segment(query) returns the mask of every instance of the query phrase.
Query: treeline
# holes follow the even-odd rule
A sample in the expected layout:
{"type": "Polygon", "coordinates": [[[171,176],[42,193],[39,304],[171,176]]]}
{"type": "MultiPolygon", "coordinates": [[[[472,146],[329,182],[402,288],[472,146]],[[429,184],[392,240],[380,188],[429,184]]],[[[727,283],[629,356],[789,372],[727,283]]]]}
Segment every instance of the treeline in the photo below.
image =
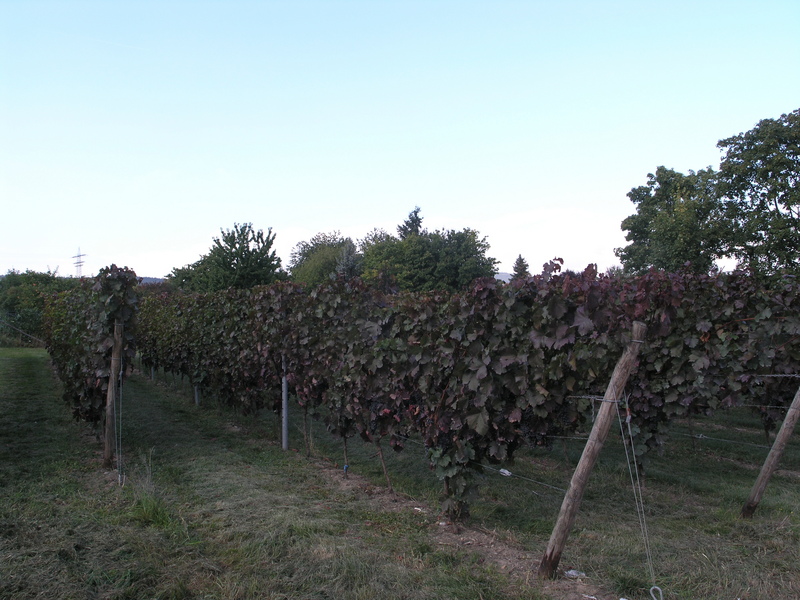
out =
{"type": "Polygon", "coordinates": [[[255,230],[251,223],[235,224],[233,230],[222,230],[207,253],[193,264],[173,269],[167,278],[170,286],[189,292],[210,292],[233,288],[241,289],[282,281],[291,281],[308,286],[319,285],[333,278],[358,278],[386,292],[403,291],[462,290],[477,278],[495,276],[497,260],[488,256],[489,244],[474,229],[429,231],[422,226],[423,219],[417,206],[397,228],[396,236],[377,228],[356,242],[338,232],[318,233],[309,240],[299,242],[292,251],[288,270],[284,270],[280,259],[272,248],[275,238],[273,231],[255,230]]]}

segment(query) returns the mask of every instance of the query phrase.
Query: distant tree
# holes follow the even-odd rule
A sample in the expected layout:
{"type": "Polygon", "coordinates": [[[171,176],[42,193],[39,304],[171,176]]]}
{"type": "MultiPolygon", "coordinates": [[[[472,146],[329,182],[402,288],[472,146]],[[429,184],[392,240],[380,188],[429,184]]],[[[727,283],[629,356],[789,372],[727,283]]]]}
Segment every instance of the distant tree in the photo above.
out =
{"type": "Polygon", "coordinates": [[[400,240],[382,229],[375,228],[359,241],[358,247],[361,260],[361,275],[363,279],[386,293],[392,293],[398,290],[396,278],[394,273],[397,262],[401,261],[399,249],[394,247],[400,240]]]}
{"type": "Polygon", "coordinates": [[[723,252],[738,259],[740,265],[769,276],[782,270],[800,274],[800,108],[777,119],[763,119],[751,130],[720,141],[717,146],[725,151],[718,177],[718,190],[723,203],[725,230],[723,236],[723,252]]]}
{"type": "Polygon", "coordinates": [[[637,213],[624,219],[620,228],[627,232],[626,240],[631,242],[627,247],[615,249],[615,254],[620,260],[626,272],[640,273],[652,267],[669,271],[677,271],[690,264],[692,271],[707,272],[713,267],[715,258],[720,256],[719,224],[718,220],[719,206],[714,190],[715,174],[711,168],[696,173],[691,171],[686,175],[662,166],[657,169],[655,174],[648,174],[648,184],[634,188],[627,195],[637,207],[637,213]]]}
{"type": "Polygon", "coordinates": [[[360,254],[365,254],[369,248],[396,238],[384,230],[379,228],[375,228],[364,237],[358,241],[358,249],[360,254]]]}
{"type": "Polygon", "coordinates": [[[426,231],[422,229],[422,222],[423,218],[419,214],[421,209],[417,206],[408,216],[408,217],[402,224],[397,227],[398,234],[400,239],[404,240],[409,237],[415,235],[421,235],[427,233],[426,231]]]}
{"type": "Polygon", "coordinates": [[[462,289],[478,277],[490,277],[496,274],[496,260],[487,256],[489,245],[474,229],[430,231],[421,228],[422,218],[417,207],[397,230],[400,237],[394,237],[378,230],[361,244],[363,255],[363,279],[385,289],[396,289],[414,291],[449,290],[454,291],[462,289]]]}
{"type": "Polygon", "coordinates": [[[46,296],[77,287],[80,283],[81,279],[58,277],[55,272],[39,272],[28,270],[23,273],[11,269],[5,276],[0,277],[0,319],[9,325],[0,325],[0,331],[6,331],[6,340],[20,340],[26,344],[34,341],[30,338],[22,335],[18,330],[36,338],[44,338],[42,316],[46,296]]]}
{"type": "Polygon", "coordinates": [[[207,259],[207,255],[203,255],[198,261],[183,267],[175,267],[165,278],[168,284],[173,287],[188,291],[201,292],[211,291],[211,285],[209,275],[209,262],[207,259]]]}
{"type": "Polygon", "coordinates": [[[336,267],[336,271],[337,275],[344,277],[348,279],[360,276],[362,271],[363,256],[358,251],[356,245],[348,237],[342,247],[341,252],[337,260],[336,267]]]}
{"type": "Polygon", "coordinates": [[[529,266],[520,253],[517,258],[513,266],[512,280],[530,277],[529,266]]]}
{"type": "Polygon", "coordinates": [[[330,233],[318,233],[308,241],[299,242],[292,251],[290,262],[290,269],[291,277],[294,281],[308,285],[316,285],[322,283],[335,274],[339,273],[348,277],[357,276],[360,272],[360,257],[352,240],[341,235],[339,231],[334,231],[330,233]]]}
{"type": "Polygon", "coordinates": [[[270,227],[266,234],[261,230],[256,231],[249,222],[241,225],[235,224],[233,230],[221,230],[221,237],[213,239],[213,244],[208,254],[203,256],[196,262],[186,267],[173,269],[168,278],[173,284],[185,290],[203,292],[214,291],[231,288],[245,288],[272,283],[286,277],[281,268],[281,261],[272,248],[275,238],[270,227]]]}

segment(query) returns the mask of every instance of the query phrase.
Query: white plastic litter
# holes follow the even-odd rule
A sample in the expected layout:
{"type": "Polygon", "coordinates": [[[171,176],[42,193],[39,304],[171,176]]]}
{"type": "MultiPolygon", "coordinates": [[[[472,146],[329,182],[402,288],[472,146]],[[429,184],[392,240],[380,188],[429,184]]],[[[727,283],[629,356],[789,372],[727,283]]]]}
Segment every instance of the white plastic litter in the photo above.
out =
{"type": "Polygon", "coordinates": [[[574,569],[570,569],[564,573],[565,577],[573,579],[581,578],[586,577],[585,573],[574,569]]]}

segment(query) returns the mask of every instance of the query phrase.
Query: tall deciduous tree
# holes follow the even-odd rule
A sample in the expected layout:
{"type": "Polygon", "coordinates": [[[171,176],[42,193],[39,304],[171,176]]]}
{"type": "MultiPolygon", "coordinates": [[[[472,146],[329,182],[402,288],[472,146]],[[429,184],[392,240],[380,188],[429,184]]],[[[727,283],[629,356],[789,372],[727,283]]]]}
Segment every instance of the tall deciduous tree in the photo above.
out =
{"type": "Polygon", "coordinates": [[[739,266],[768,277],[784,272],[800,275],[800,108],[779,118],[762,120],[751,130],[720,141],[717,146],[725,152],[718,172],[709,169],[684,175],[661,166],[649,178],[647,185],[632,189],[628,195],[637,207],[637,213],[622,222],[629,245],[615,250],[626,271],[637,273],[652,267],[675,271],[690,262],[694,271],[708,271],[716,258],[735,258],[739,266]]]}
{"type": "Polygon", "coordinates": [[[646,185],[633,188],[627,195],[637,207],[637,213],[626,218],[621,226],[630,245],[614,250],[627,272],[640,273],[652,267],[669,271],[676,271],[690,266],[694,272],[707,272],[714,266],[714,261],[720,254],[719,226],[716,218],[719,206],[714,189],[715,173],[711,168],[686,175],[662,166],[657,169],[655,174],[648,174],[648,181],[646,185]]]}
{"type": "Polygon", "coordinates": [[[173,269],[168,278],[177,286],[190,291],[214,291],[231,288],[245,288],[272,283],[285,277],[281,267],[281,261],[272,248],[275,238],[270,227],[266,234],[261,230],[254,230],[251,223],[235,224],[233,230],[221,230],[221,236],[213,239],[213,244],[208,254],[203,256],[196,262],[186,267],[173,269]]]}
{"type": "Polygon", "coordinates": [[[739,261],[740,265],[748,267],[756,272],[768,275],[784,270],[800,274],[800,108],[777,119],[763,119],[751,130],[720,141],[717,146],[725,152],[718,178],[718,188],[724,204],[726,229],[724,240],[724,250],[739,261]]]}

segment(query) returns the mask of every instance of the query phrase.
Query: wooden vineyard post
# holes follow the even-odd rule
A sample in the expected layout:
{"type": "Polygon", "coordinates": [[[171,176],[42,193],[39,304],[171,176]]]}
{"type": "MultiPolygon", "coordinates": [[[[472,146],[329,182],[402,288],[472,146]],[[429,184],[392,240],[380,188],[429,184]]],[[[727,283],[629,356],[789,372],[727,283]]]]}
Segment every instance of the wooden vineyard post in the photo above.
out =
{"type": "Polygon", "coordinates": [[[751,518],[759,504],[768,483],[777,466],[800,415],[800,389],[799,387],[788,410],[778,434],[776,438],[747,501],[743,507],[741,514],[741,518],[751,518]]]}
{"type": "Polygon", "coordinates": [[[634,322],[632,330],[632,339],[616,366],[604,396],[603,401],[580,460],[576,468],[565,496],[554,528],[538,572],[539,578],[552,578],[555,574],[567,539],[577,514],[588,479],[608,434],[617,410],[617,400],[622,397],[624,388],[636,362],[636,358],[645,335],[646,327],[642,322],[634,322]]]}
{"type": "Polygon", "coordinates": [[[289,433],[288,410],[288,382],[286,372],[286,362],[285,358],[282,358],[282,408],[281,412],[282,420],[282,449],[287,452],[289,448],[289,433]]]}
{"type": "Polygon", "coordinates": [[[105,419],[103,465],[107,468],[111,468],[113,463],[115,443],[115,408],[117,397],[117,384],[119,377],[121,357],[123,341],[123,324],[117,319],[114,328],[114,336],[105,410],[105,419]]]}

